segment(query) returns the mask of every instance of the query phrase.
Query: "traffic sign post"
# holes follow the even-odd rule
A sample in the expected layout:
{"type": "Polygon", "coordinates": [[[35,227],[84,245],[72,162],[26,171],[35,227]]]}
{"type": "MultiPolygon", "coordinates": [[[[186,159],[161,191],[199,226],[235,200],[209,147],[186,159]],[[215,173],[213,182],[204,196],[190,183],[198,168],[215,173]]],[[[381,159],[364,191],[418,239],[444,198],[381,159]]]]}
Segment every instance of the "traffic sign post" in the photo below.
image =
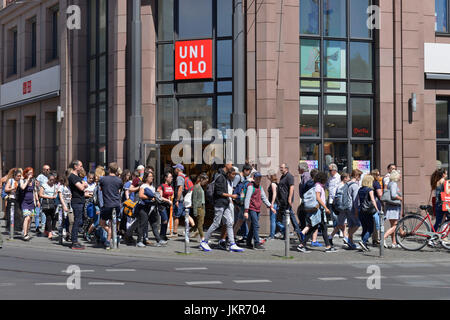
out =
{"type": "Polygon", "coordinates": [[[187,254],[189,253],[189,247],[188,249],[189,241],[189,208],[185,208],[185,244],[184,253],[187,254]]]}
{"type": "Polygon", "coordinates": [[[290,212],[288,208],[285,212],[284,218],[285,230],[285,257],[287,258],[289,255],[289,251],[290,241],[289,234],[290,216],[290,212]]]}
{"type": "Polygon", "coordinates": [[[8,239],[13,240],[14,238],[14,228],[15,230],[14,224],[15,206],[15,205],[14,201],[11,202],[10,215],[10,238],[8,239]]]}

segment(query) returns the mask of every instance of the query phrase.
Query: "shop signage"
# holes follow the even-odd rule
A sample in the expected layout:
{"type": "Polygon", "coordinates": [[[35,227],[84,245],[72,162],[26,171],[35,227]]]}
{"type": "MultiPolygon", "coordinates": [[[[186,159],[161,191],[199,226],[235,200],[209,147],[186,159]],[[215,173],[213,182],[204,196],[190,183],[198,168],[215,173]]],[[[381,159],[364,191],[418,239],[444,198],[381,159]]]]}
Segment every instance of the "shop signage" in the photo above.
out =
{"type": "Polygon", "coordinates": [[[358,160],[354,160],[353,163],[353,169],[357,169],[361,170],[364,174],[369,174],[371,169],[370,163],[372,162],[370,161],[358,160]]]}
{"type": "Polygon", "coordinates": [[[213,64],[212,47],[213,42],[210,38],[205,40],[179,41],[175,43],[175,80],[205,79],[209,79],[213,78],[213,64]]]}
{"type": "Polygon", "coordinates": [[[0,108],[7,108],[15,106],[22,105],[27,103],[58,96],[60,91],[60,66],[58,65],[16,80],[4,84],[0,86],[0,108]]]}
{"type": "Polygon", "coordinates": [[[308,164],[309,171],[310,170],[317,169],[319,168],[318,161],[316,160],[303,160],[299,161],[302,163],[304,162],[308,164]]]}

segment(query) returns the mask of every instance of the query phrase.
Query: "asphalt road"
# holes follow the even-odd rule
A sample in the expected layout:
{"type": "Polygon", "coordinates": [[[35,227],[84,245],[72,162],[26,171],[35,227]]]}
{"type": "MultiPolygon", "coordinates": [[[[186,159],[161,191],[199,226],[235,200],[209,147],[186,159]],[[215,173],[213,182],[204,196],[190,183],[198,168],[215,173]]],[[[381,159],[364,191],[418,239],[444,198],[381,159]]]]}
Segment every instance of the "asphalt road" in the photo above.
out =
{"type": "Polygon", "coordinates": [[[380,272],[379,288],[369,289],[367,283],[378,285],[376,280],[366,280],[373,273],[368,273],[368,268],[371,264],[346,262],[319,264],[291,264],[287,261],[273,262],[269,264],[247,261],[201,261],[184,256],[177,259],[170,258],[114,256],[102,253],[62,251],[16,246],[5,246],[0,252],[0,300],[17,299],[23,300],[34,299],[114,299],[122,300],[131,299],[188,299],[201,300],[230,299],[281,300],[330,299],[450,299],[450,262],[433,262],[373,263],[380,272]],[[70,284],[76,284],[73,273],[67,274],[67,268],[73,264],[80,268],[80,289],[69,290],[67,286],[68,278],[72,277],[70,284]]]}

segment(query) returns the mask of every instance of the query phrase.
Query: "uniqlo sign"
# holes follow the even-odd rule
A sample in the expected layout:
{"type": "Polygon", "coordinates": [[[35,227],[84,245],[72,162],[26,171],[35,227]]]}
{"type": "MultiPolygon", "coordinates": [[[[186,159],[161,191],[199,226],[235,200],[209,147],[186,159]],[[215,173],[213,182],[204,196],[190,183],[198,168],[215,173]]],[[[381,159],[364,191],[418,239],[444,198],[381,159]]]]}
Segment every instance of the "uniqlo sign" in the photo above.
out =
{"type": "Polygon", "coordinates": [[[22,89],[23,95],[28,94],[32,92],[32,81],[25,81],[27,82],[23,82],[23,87],[22,89]]]}
{"type": "Polygon", "coordinates": [[[206,40],[179,41],[175,43],[175,80],[204,79],[209,79],[213,78],[213,74],[212,39],[206,40]]]}

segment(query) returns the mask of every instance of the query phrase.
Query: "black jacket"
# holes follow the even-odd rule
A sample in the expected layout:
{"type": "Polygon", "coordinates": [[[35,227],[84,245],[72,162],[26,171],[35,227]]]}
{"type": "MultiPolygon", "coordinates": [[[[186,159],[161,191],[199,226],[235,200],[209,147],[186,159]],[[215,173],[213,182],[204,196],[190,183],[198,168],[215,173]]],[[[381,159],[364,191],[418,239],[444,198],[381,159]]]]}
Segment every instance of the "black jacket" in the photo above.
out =
{"type": "Polygon", "coordinates": [[[229,198],[223,196],[224,193],[228,193],[227,177],[223,169],[220,169],[217,176],[214,187],[214,207],[223,208],[225,208],[229,206],[230,202],[229,198]]]}

